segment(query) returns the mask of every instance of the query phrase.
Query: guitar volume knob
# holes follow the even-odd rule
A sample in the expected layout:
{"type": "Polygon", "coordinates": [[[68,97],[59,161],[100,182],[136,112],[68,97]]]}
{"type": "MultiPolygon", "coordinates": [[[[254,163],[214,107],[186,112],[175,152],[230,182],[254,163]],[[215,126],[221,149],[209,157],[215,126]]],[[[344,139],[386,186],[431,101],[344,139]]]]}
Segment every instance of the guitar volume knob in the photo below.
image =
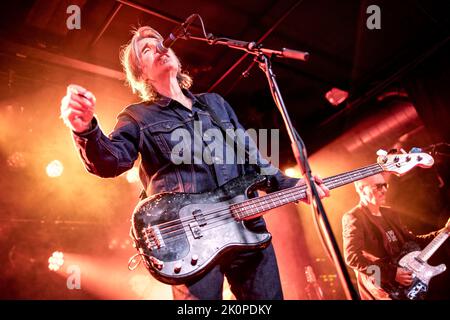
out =
{"type": "Polygon", "coordinates": [[[150,257],[150,261],[153,266],[158,270],[162,270],[162,269],[164,265],[164,263],[160,260],[154,257],[150,257]]]}
{"type": "Polygon", "coordinates": [[[175,273],[179,273],[181,271],[182,267],[182,266],[181,262],[177,262],[174,267],[174,271],[175,273]]]}
{"type": "Polygon", "coordinates": [[[191,259],[191,263],[192,265],[196,265],[198,261],[198,256],[199,255],[195,254],[193,255],[192,255],[191,259]]]}

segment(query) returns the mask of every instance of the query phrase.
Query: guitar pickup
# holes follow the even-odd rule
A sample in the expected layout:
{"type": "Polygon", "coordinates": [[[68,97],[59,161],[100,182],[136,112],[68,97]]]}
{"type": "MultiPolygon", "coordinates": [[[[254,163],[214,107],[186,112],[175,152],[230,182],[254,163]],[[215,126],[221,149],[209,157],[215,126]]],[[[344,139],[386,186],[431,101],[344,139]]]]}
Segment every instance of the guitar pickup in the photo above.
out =
{"type": "Polygon", "coordinates": [[[189,225],[190,228],[192,233],[193,233],[194,238],[197,239],[202,237],[202,233],[199,224],[196,222],[191,222],[189,225]]]}
{"type": "Polygon", "coordinates": [[[199,226],[201,227],[207,224],[206,221],[206,220],[201,210],[194,210],[192,213],[199,226]]]}

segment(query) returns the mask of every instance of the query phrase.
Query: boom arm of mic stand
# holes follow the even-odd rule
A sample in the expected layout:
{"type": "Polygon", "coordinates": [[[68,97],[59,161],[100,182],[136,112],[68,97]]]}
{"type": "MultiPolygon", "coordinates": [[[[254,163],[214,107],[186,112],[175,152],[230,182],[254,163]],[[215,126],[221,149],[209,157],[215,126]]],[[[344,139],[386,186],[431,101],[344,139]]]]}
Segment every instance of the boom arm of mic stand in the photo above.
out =
{"type": "Polygon", "coordinates": [[[273,56],[298,60],[307,61],[309,57],[309,53],[307,52],[285,48],[281,50],[276,50],[265,48],[255,42],[249,42],[238,40],[231,39],[227,38],[218,38],[209,33],[208,38],[194,36],[187,34],[182,38],[187,39],[197,40],[201,41],[206,42],[211,45],[215,45],[215,44],[227,46],[231,48],[241,50],[253,55],[257,56],[262,53],[268,56],[273,56]]]}

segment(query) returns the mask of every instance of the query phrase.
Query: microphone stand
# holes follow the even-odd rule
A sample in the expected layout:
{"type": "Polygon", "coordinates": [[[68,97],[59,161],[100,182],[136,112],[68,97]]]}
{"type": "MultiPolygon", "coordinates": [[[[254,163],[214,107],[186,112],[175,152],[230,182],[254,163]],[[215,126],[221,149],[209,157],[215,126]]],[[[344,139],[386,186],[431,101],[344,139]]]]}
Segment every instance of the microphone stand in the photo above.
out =
{"type": "Polygon", "coordinates": [[[297,163],[301,170],[308,188],[312,196],[312,206],[313,214],[317,213],[317,217],[321,218],[322,224],[318,223],[319,229],[324,237],[326,247],[335,265],[336,269],[347,299],[352,300],[360,299],[357,294],[352,285],[346,266],[342,257],[336,240],[333,234],[330,224],[316,188],[309,164],[307,158],[306,148],[302,139],[296,132],[293,126],[286,108],[273,71],[270,58],[274,56],[285,58],[289,58],[306,61],[309,57],[309,53],[284,48],[280,51],[264,48],[259,44],[225,38],[217,38],[210,34],[205,38],[191,36],[190,34],[186,33],[183,38],[197,40],[206,42],[211,45],[219,44],[228,46],[228,47],[244,51],[255,56],[254,61],[258,63],[260,68],[266,75],[274,101],[283,118],[291,142],[291,146],[297,163]]]}

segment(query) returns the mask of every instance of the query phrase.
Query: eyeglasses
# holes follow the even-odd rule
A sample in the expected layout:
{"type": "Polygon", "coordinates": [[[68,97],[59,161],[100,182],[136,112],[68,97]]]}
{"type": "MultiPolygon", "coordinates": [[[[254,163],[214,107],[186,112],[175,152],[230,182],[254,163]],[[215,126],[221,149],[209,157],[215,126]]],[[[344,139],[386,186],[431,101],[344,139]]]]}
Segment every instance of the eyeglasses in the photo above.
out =
{"type": "Polygon", "coordinates": [[[389,187],[388,183],[380,183],[376,184],[370,187],[374,188],[372,189],[378,189],[376,190],[380,191],[384,188],[383,187],[387,189],[389,188],[389,187]]]}

